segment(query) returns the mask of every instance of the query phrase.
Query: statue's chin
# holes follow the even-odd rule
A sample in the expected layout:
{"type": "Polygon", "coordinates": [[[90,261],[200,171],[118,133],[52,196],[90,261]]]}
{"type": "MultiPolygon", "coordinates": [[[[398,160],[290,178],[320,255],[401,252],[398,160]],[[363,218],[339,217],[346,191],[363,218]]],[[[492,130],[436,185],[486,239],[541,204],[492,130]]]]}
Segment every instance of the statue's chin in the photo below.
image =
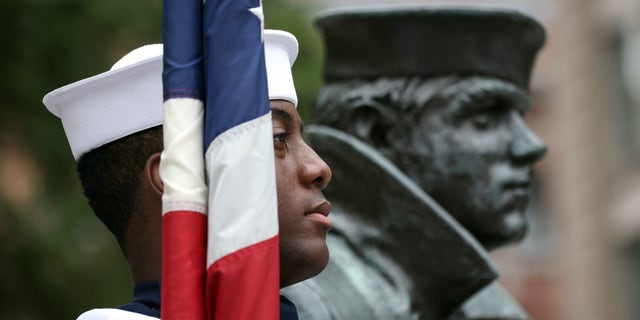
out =
{"type": "Polygon", "coordinates": [[[502,219],[489,229],[481,231],[481,234],[476,234],[474,233],[482,245],[488,250],[494,249],[519,242],[524,238],[528,230],[528,223],[524,214],[519,211],[514,211],[502,216],[502,219]]]}

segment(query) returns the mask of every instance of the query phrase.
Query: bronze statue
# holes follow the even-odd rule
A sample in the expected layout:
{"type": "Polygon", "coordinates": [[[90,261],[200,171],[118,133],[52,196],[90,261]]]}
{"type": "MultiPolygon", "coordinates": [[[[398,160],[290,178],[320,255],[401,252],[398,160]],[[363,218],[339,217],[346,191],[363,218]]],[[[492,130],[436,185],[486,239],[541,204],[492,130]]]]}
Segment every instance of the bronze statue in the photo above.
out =
{"type": "Polygon", "coordinates": [[[291,290],[289,298],[301,300],[301,318],[318,319],[527,319],[526,313],[494,281],[496,274],[484,251],[521,240],[527,229],[526,213],[532,182],[532,164],[543,157],[546,146],[525,124],[523,117],[530,105],[528,89],[532,64],[544,41],[544,30],[536,21],[518,12],[501,10],[406,8],[351,9],[331,12],[316,20],[325,42],[324,84],[312,112],[311,143],[334,170],[333,183],[325,192],[333,204],[334,227],[328,240],[331,254],[329,266],[320,276],[291,290]]]}

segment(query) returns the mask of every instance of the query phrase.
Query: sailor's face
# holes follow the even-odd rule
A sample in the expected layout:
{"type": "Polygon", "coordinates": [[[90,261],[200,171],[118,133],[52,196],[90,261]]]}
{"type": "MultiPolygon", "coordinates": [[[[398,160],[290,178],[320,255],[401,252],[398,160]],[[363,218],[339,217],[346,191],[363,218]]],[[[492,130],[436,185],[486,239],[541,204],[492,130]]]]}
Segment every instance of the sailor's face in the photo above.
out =
{"type": "Polygon", "coordinates": [[[273,122],[274,151],[276,168],[279,222],[281,281],[281,288],[314,276],[321,272],[328,262],[328,250],[326,242],[326,236],[331,224],[328,216],[330,209],[330,205],[323,195],[321,190],[327,185],[331,178],[331,171],[327,165],[307,144],[303,139],[302,132],[302,122],[294,106],[291,102],[280,100],[272,100],[270,104],[273,122]]]}
{"type": "MultiPolygon", "coordinates": [[[[411,135],[411,144],[415,151],[410,151],[405,162],[414,167],[409,172],[417,182],[479,240],[483,245],[490,248],[521,239],[526,234],[527,224],[524,214],[528,205],[532,183],[532,164],[541,158],[546,149],[545,145],[528,127],[522,118],[528,106],[502,92],[485,91],[480,95],[472,95],[462,103],[445,103],[424,109],[419,117],[419,126],[411,135]]],[[[493,79],[474,79],[469,81],[501,81],[493,79]]]]}

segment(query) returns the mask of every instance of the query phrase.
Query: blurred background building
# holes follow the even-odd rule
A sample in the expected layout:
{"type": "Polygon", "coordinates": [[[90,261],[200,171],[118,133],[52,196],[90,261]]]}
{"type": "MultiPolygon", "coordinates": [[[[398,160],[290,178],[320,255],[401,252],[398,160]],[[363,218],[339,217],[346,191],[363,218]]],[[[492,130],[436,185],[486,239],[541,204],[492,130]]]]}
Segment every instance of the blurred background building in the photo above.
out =
{"type": "MultiPolygon", "coordinates": [[[[532,87],[534,106],[528,116],[529,123],[549,146],[549,153],[536,168],[537,179],[536,200],[529,213],[532,229],[522,244],[493,252],[501,274],[501,281],[537,320],[640,319],[640,227],[640,0],[427,1],[407,2],[432,5],[465,5],[511,8],[526,12],[540,20],[548,32],[547,43],[537,61],[532,87]]],[[[81,194],[73,160],[59,121],[45,110],[40,101],[44,94],[62,85],[107,70],[121,55],[142,44],[161,41],[161,0],[91,2],[82,0],[28,0],[0,3],[1,38],[7,40],[0,53],[0,205],[0,314],[9,319],[73,318],[88,308],[114,306],[127,302],[131,295],[131,283],[116,243],[92,213],[81,194]]],[[[350,0],[264,0],[266,27],[287,29],[297,35],[302,45],[294,73],[300,92],[302,111],[312,102],[320,84],[321,45],[312,25],[312,18],[318,11],[337,6],[368,4],[398,4],[394,1],[350,0]]]]}

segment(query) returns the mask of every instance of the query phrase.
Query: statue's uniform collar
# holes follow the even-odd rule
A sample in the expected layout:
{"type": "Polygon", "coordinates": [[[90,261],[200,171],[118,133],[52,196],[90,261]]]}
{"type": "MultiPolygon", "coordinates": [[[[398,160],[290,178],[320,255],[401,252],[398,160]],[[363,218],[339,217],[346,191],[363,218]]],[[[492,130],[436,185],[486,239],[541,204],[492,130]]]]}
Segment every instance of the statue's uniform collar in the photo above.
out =
{"type": "Polygon", "coordinates": [[[418,304],[421,314],[431,318],[449,313],[476,292],[497,278],[497,272],[486,251],[468,232],[407,176],[375,149],[352,136],[331,128],[311,125],[307,130],[312,147],[331,167],[333,174],[332,181],[323,191],[332,204],[333,235],[342,237],[359,258],[394,264],[403,272],[412,285],[410,289],[414,306],[418,304]]]}

